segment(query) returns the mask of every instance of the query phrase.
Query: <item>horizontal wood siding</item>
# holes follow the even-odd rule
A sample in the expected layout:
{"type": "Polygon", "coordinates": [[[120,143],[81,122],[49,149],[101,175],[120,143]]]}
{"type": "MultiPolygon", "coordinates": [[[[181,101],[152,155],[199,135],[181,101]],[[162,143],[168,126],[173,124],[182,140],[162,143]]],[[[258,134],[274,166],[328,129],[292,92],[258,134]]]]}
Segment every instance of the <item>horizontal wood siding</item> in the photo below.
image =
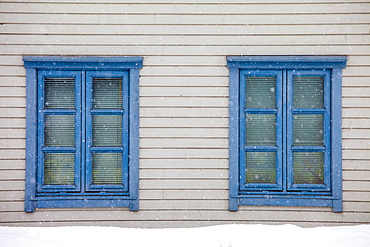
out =
{"type": "Polygon", "coordinates": [[[235,223],[254,223],[279,224],[288,223],[305,226],[341,225],[370,223],[370,3],[365,0],[312,0],[308,1],[288,0],[265,0],[259,1],[229,0],[144,0],[139,3],[135,0],[81,0],[76,3],[72,0],[29,0],[17,1],[7,0],[0,2],[0,225],[31,226],[93,225],[131,227],[188,227],[235,223]],[[22,60],[22,56],[40,56],[44,55],[95,56],[144,56],[144,65],[140,72],[140,212],[131,212],[127,209],[103,208],[91,209],[38,209],[33,213],[24,213],[25,167],[25,71],[22,60]],[[225,57],[231,55],[345,55],[348,59],[347,68],[343,70],[343,213],[333,213],[330,208],[241,206],[238,212],[228,212],[228,111],[229,83],[225,57]]]}

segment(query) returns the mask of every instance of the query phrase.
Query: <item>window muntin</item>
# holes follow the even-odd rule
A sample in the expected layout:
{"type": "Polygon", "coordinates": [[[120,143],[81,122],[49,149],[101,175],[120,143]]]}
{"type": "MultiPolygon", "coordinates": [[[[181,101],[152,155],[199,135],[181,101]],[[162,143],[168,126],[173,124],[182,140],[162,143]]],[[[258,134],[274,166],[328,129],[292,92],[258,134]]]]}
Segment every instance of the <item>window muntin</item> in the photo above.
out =
{"type": "Polygon", "coordinates": [[[134,57],[113,57],[109,58],[95,57],[24,57],[25,65],[27,72],[27,140],[25,212],[33,212],[35,208],[50,207],[129,207],[134,211],[138,210],[138,153],[139,143],[138,122],[139,70],[142,65],[142,58],[134,57]]]}
{"type": "Polygon", "coordinates": [[[341,71],[345,66],[346,57],[308,56],[244,56],[240,57],[228,57],[228,66],[230,70],[230,122],[229,157],[230,175],[229,179],[230,189],[229,207],[231,211],[237,210],[239,205],[270,205],[293,206],[332,206],[334,211],[342,211],[341,176],[341,71]]]}

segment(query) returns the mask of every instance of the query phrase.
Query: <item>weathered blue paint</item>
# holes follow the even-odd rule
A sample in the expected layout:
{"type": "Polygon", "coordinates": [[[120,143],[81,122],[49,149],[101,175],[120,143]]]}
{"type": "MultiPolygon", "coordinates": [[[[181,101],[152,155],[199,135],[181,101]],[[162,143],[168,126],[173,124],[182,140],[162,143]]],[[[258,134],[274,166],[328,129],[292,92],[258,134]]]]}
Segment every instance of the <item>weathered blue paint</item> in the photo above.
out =
{"type": "Polygon", "coordinates": [[[26,149],[26,181],[25,212],[33,212],[36,208],[55,207],[128,207],[133,211],[139,211],[138,183],[139,179],[139,70],[142,66],[143,59],[139,57],[24,57],[23,61],[27,71],[26,79],[27,99],[26,128],[27,132],[26,149]],[[91,168],[91,152],[115,152],[123,154],[122,185],[114,186],[91,186],[88,182],[92,180],[89,172],[91,168]],[[124,87],[123,98],[124,105],[122,110],[91,110],[91,78],[94,76],[104,77],[105,76],[122,78],[124,87]],[[75,185],[43,185],[43,154],[48,152],[75,153],[75,185]],[[91,147],[91,118],[92,114],[120,115],[123,119],[122,147],[101,148],[91,147]],[[75,115],[75,147],[44,147],[44,131],[43,120],[45,115],[75,115]],[[44,109],[44,76],[51,77],[73,77],[75,81],[75,109],[44,109]],[[87,128],[83,127],[87,122],[87,128]],[[73,195],[68,191],[74,191],[73,195]]]}
{"type": "Polygon", "coordinates": [[[332,193],[335,200],[333,200],[333,212],[340,212],[343,210],[342,195],[342,69],[338,68],[333,68],[331,76],[332,76],[331,92],[331,102],[333,106],[331,110],[331,116],[332,120],[331,125],[331,146],[333,151],[335,151],[331,153],[331,162],[332,170],[331,174],[332,184],[332,193]]]}
{"type": "Polygon", "coordinates": [[[35,97],[37,94],[37,74],[36,70],[31,68],[27,68],[26,71],[26,113],[27,117],[26,128],[26,172],[27,170],[25,181],[25,212],[33,212],[35,208],[36,179],[37,173],[37,140],[36,136],[37,124],[37,97],[35,97]]]}
{"type": "Polygon", "coordinates": [[[139,68],[134,68],[129,70],[129,79],[130,83],[129,92],[130,97],[129,102],[130,106],[129,121],[131,126],[137,126],[129,129],[129,144],[130,142],[129,151],[129,157],[128,155],[130,165],[129,168],[130,169],[129,176],[129,194],[131,198],[129,206],[131,211],[139,211],[139,126],[139,121],[140,117],[139,110],[139,68]]]}
{"type": "Polygon", "coordinates": [[[346,57],[340,56],[240,56],[226,58],[230,72],[230,86],[229,167],[230,171],[229,186],[229,211],[237,211],[239,205],[265,205],[288,206],[313,206],[332,207],[334,212],[342,212],[342,177],[341,164],[342,160],[341,139],[341,71],[346,65],[346,57]],[[275,72],[275,74],[283,73],[281,77],[277,77],[277,88],[283,92],[277,94],[277,98],[281,96],[281,103],[277,104],[276,109],[245,109],[245,75],[262,76],[268,76],[275,72]],[[277,164],[277,175],[276,184],[245,184],[245,163],[244,158],[245,152],[254,150],[269,152],[277,151],[281,157],[277,156],[277,160],[282,163],[282,167],[277,164]],[[258,114],[277,114],[277,129],[276,140],[278,144],[274,147],[263,146],[251,147],[245,146],[245,113],[258,114]],[[324,76],[324,109],[295,109],[292,104],[293,96],[293,75],[308,76],[324,76]],[[293,168],[292,160],[293,151],[300,152],[324,152],[324,184],[293,184],[293,168]],[[324,146],[293,146],[293,114],[322,114],[324,118],[324,146]]]}
{"type": "Polygon", "coordinates": [[[239,191],[238,185],[239,181],[239,168],[237,164],[239,164],[239,107],[239,69],[234,68],[230,68],[229,87],[229,163],[234,165],[229,165],[229,211],[237,211],[238,209],[239,203],[238,199],[239,191]]]}
{"type": "Polygon", "coordinates": [[[45,69],[43,68],[62,70],[74,70],[78,69],[95,70],[118,70],[133,69],[137,68],[138,69],[142,68],[142,64],[143,58],[141,57],[70,57],[50,56],[45,57],[23,57],[24,67],[28,68],[45,69]]]}
{"type": "Polygon", "coordinates": [[[228,56],[227,59],[227,63],[228,68],[245,69],[326,69],[341,68],[345,68],[347,59],[345,56],[228,56]]]}

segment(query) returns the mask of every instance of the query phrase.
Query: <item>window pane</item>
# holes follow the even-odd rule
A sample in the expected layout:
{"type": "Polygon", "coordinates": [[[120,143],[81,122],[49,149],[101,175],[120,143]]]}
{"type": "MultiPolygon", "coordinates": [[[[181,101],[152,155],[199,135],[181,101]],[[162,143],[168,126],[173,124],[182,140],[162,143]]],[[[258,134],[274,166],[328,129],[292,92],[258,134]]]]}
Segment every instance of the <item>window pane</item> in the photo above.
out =
{"type": "Polygon", "coordinates": [[[75,85],[74,87],[75,79],[73,78],[54,78],[45,78],[44,82],[45,84],[45,108],[75,108],[75,85]]]}
{"type": "Polygon", "coordinates": [[[276,183],[276,152],[246,152],[246,183],[276,183]]]}
{"type": "Polygon", "coordinates": [[[93,103],[93,108],[107,108],[122,109],[122,78],[93,78],[93,90],[92,94],[93,100],[92,105],[93,103]]]}
{"type": "Polygon", "coordinates": [[[276,144],[276,115],[270,114],[246,114],[246,145],[261,145],[272,146],[276,144]]]}
{"type": "Polygon", "coordinates": [[[74,153],[44,153],[44,185],[74,185],[74,153]]]}
{"type": "Polygon", "coordinates": [[[276,77],[247,77],[246,82],[246,108],[276,108],[276,77]]]}
{"type": "Polygon", "coordinates": [[[293,156],[294,162],[294,184],[324,184],[324,153],[318,152],[295,152],[293,156]]]}
{"type": "Polygon", "coordinates": [[[294,77],[294,108],[323,108],[324,102],[324,77],[294,77]]]}
{"type": "Polygon", "coordinates": [[[122,184],[122,153],[93,153],[92,166],[92,184],[122,184]]]}
{"type": "Polygon", "coordinates": [[[108,147],[106,146],[113,147],[122,146],[122,115],[93,115],[93,146],[102,147],[108,147]]]}
{"type": "Polygon", "coordinates": [[[44,122],[45,126],[44,130],[45,135],[44,146],[74,146],[74,138],[75,128],[74,115],[45,115],[44,122]]]}
{"type": "Polygon", "coordinates": [[[295,114],[294,117],[294,145],[299,146],[324,146],[323,124],[324,126],[323,119],[323,114],[295,114]]]}

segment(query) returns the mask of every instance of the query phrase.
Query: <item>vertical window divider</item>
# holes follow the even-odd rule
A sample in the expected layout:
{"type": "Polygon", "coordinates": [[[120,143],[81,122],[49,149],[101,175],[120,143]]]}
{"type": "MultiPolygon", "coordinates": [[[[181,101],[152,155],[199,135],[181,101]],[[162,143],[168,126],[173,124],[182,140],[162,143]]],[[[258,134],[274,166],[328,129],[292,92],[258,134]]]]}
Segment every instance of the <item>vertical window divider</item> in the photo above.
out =
{"type": "Polygon", "coordinates": [[[42,191],[42,186],[44,179],[44,164],[43,166],[44,154],[42,148],[44,140],[44,116],[43,111],[45,94],[44,91],[44,78],[40,72],[37,74],[38,88],[37,87],[38,94],[37,109],[38,109],[37,113],[38,115],[37,120],[38,118],[37,128],[38,136],[37,140],[38,144],[37,143],[38,148],[37,163],[38,163],[37,176],[37,191],[42,191]]]}
{"type": "Polygon", "coordinates": [[[85,123],[84,133],[85,137],[83,145],[85,149],[85,154],[84,152],[85,158],[84,171],[85,171],[83,183],[84,185],[84,192],[86,192],[91,185],[90,177],[92,176],[92,168],[91,170],[92,156],[91,150],[92,144],[92,112],[91,114],[92,108],[92,81],[90,81],[91,76],[87,76],[89,72],[84,71],[85,83],[85,114],[84,119],[85,117],[84,125],[85,123]]]}
{"type": "MultiPolygon", "coordinates": [[[[239,189],[243,191],[245,180],[246,175],[245,156],[245,150],[244,148],[245,144],[246,128],[240,128],[239,137],[239,172],[238,176],[239,184],[239,189]]],[[[240,103],[239,112],[239,126],[243,126],[245,124],[246,120],[246,113],[245,111],[246,101],[245,97],[246,93],[246,82],[245,84],[246,77],[244,73],[240,76],[239,87],[239,99],[240,103]]]]}
{"type": "Polygon", "coordinates": [[[324,145],[325,149],[324,164],[325,164],[324,169],[324,184],[325,184],[328,191],[330,191],[332,186],[331,175],[330,177],[331,171],[330,165],[331,163],[331,135],[330,131],[331,127],[331,121],[330,114],[329,110],[331,109],[331,96],[330,98],[331,90],[331,72],[327,70],[325,70],[324,83],[324,105],[325,109],[324,118],[324,145]]]}
{"type": "Polygon", "coordinates": [[[82,133],[84,128],[82,128],[82,116],[83,118],[82,110],[84,109],[82,106],[82,94],[83,89],[82,85],[84,81],[84,76],[82,72],[77,72],[79,75],[75,82],[75,106],[76,114],[75,119],[76,117],[75,124],[75,142],[74,144],[76,149],[75,158],[75,175],[76,173],[75,179],[78,190],[81,190],[83,185],[82,184],[81,179],[83,179],[83,173],[81,169],[81,164],[83,164],[81,157],[84,153],[83,152],[83,146],[81,145],[82,139],[82,133]]]}
{"type": "Polygon", "coordinates": [[[80,181],[81,185],[81,192],[85,194],[86,188],[86,171],[86,166],[87,161],[86,150],[86,142],[87,144],[86,135],[86,119],[87,111],[86,84],[86,71],[80,71],[82,79],[80,84],[81,86],[81,90],[80,92],[81,96],[81,100],[80,104],[81,106],[80,114],[82,115],[81,118],[80,126],[84,126],[82,127],[81,128],[81,143],[78,145],[81,145],[81,154],[79,158],[80,158],[81,163],[80,167],[81,179],[80,181]],[[86,161],[86,162],[82,162],[82,161],[86,161]]]}
{"type": "Polygon", "coordinates": [[[123,106],[122,124],[123,122],[122,129],[122,138],[123,156],[122,177],[124,184],[123,183],[124,188],[128,189],[129,191],[129,180],[130,182],[129,173],[129,147],[128,143],[130,143],[130,135],[128,126],[130,121],[129,114],[131,111],[129,110],[130,104],[130,99],[129,95],[130,95],[129,73],[126,73],[122,78],[122,102],[123,106]]]}
{"type": "Polygon", "coordinates": [[[282,69],[284,70],[281,71],[282,75],[282,83],[281,81],[282,87],[282,118],[281,122],[282,126],[282,165],[283,163],[282,171],[282,191],[285,192],[287,191],[287,172],[288,174],[287,166],[284,164],[287,164],[287,149],[288,135],[286,121],[287,123],[287,102],[286,100],[288,92],[287,85],[287,70],[282,69]]]}
{"type": "Polygon", "coordinates": [[[284,70],[285,77],[286,91],[285,89],[286,95],[285,101],[286,103],[285,111],[286,110],[285,120],[286,138],[286,147],[285,151],[286,161],[285,165],[286,173],[286,178],[285,180],[286,184],[286,188],[285,192],[287,192],[293,183],[293,173],[294,175],[293,166],[293,154],[292,150],[293,140],[293,100],[294,96],[293,92],[294,92],[293,78],[290,74],[293,70],[284,70]]]}

